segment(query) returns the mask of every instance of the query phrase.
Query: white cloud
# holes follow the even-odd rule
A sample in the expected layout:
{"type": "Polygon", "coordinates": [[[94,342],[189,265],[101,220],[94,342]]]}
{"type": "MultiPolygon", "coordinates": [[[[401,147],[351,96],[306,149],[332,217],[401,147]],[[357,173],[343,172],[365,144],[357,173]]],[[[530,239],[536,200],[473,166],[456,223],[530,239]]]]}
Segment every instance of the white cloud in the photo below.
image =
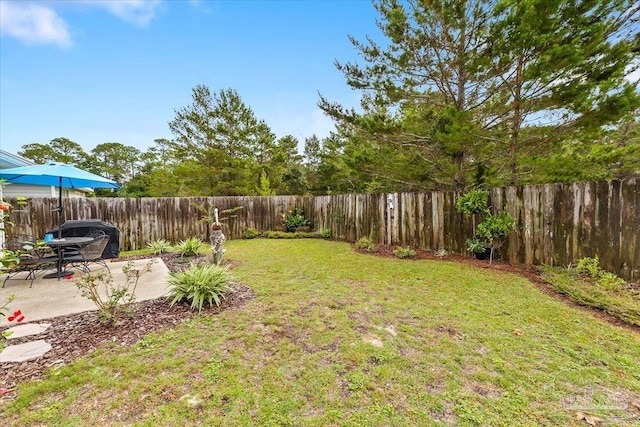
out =
{"type": "Polygon", "coordinates": [[[0,32],[16,38],[27,44],[53,44],[63,47],[68,47],[72,45],[70,34],[65,21],[59,17],[55,11],[51,8],[30,3],[1,1],[0,4],[0,32]]]}
{"type": "Polygon", "coordinates": [[[280,108],[276,108],[275,114],[264,117],[266,122],[278,138],[282,137],[289,134],[298,139],[299,145],[299,151],[302,152],[305,139],[310,137],[314,134],[321,139],[328,137],[335,128],[333,121],[323,113],[318,107],[312,110],[296,110],[280,108]]]}
{"type": "Polygon", "coordinates": [[[187,0],[188,4],[194,9],[202,13],[211,13],[212,9],[218,9],[219,6],[217,2],[206,2],[203,0],[187,0]]]}
{"type": "Polygon", "coordinates": [[[53,44],[63,47],[70,47],[72,43],[68,25],[58,14],[54,9],[58,6],[71,7],[81,5],[88,7],[99,8],[126,22],[142,27],[147,26],[156,15],[162,4],[162,0],[96,0],[70,1],[34,2],[0,0],[0,33],[8,35],[28,44],[53,44]]]}
{"type": "Polygon", "coordinates": [[[125,21],[141,27],[147,26],[155,16],[162,3],[161,0],[91,0],[83,2],[91,6],[100,7],[112,14],[125,21]]]}

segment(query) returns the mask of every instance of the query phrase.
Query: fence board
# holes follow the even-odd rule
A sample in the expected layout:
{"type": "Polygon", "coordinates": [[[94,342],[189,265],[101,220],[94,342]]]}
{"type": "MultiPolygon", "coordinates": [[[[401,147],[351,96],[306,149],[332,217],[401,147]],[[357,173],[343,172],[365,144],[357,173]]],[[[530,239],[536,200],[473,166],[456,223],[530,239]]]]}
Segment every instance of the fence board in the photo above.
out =
{"type": "MultiPolygon", "coordinates": [[[[382,244],[388,243],[388,226],[392,244],[434,251],[441,250],[465,254],[467,238],[472,237],[478,218],[465,218],[455,210],[456,192],[438,192],[365,195],[359,194],[319,196],[148,198],[63,198],[64,219],[102,219],[120,228],[122,250],[141,249],[149,242],[160,238],[175,242],[194,236],[208,242],[211,229],[203,218],[216,207],[221,211],[241,207],[231,215],[221,213],[223,230],[229,239],[240,239],[248,227],[264,230],[283,229],[283,215],[300,206],[314,229],[330,229],[334,238],[353,242],[364,236],[382,244]],[[393,202],[393,209],[388,209],[388,201],[393,202]]],[[[621,181],[597,182],[495,188],[489,193],[492,210],[505,209],[517,220],[517,227],[500,252],[503,258],[515,263],[566,265],[586,256],[598,256],[604,268],[628,279],[640,280],[640,178],[621,181]]],[[[14,232],[39,236],[58,227],[56,198],[33,198],[26,208],[12,213],[14,232]]]]}

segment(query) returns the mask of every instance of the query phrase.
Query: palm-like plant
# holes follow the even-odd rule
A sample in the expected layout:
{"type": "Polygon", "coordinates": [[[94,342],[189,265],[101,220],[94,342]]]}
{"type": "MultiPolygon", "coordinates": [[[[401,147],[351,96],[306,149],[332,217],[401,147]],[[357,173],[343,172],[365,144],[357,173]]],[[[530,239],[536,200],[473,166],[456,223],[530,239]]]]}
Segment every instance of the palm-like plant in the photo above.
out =
{"type": "Polygon", "coordinates": [[[219,306],[226,293],[233,290],[229,285],[231,276],[226,267],[220,267],[212,264],[204,265],[198,265],[192,264],[189,269],[178,273],[170,273],[168,281],[170,288],[169,295],[171,299],[171,305],[183,300],[191,301],[191,309],[197,308],[200,313],[205,302],[212,306],[214,303],[219,306]]]}
{"type": "Polygon", "coordinates": [[[193,256],[197,255],[199,251],[203,244],[202,240],[196,237],[192,237],[180,242],[179,242],[176,248],[180,253],[182,257],[193,256]]]}
{"type": "Polygon", "coordinates": [[[169,241],[162,239],[158,239],[160,240],[156,240],[149,242],[146,247],[152,250],[154,255],[157,255],[169,252],[172,248],[170,242],[167,242],[169,241]]]}

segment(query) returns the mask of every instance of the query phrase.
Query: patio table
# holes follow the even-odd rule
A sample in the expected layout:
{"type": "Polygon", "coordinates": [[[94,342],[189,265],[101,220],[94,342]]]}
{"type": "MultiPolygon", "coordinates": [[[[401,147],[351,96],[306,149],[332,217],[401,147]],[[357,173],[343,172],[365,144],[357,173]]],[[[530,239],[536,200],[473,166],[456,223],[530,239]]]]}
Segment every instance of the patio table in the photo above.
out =
{"type": "Polygon", "coordinates": [[[54,239],[45,243],[57,252],[58,257],[57,266],[57,272],[42,276],[45,278],[57,278],[58,280],[62,277],[75,274],[73,271],[62,271],[63,260],[64,256],[64,249],[67,248],[74,247],[78,248],[87,243],[91,242],[94,239],[91,237],[65,237],[67,238],[54,239]]]}

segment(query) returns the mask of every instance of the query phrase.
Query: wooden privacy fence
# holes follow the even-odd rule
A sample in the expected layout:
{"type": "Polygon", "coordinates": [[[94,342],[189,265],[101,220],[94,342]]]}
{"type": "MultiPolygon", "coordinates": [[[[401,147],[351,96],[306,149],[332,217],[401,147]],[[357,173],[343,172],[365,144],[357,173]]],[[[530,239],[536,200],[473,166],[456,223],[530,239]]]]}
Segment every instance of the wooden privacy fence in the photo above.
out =
{"type": "MultiPolygon", "coordinates": [[[[283,215],[300,206],[315,230],[330,229],[334,238],[351,242],[366,236],[381,244],[394,244],[433,251],[442,250],[462,254],[466,253],[466,239],[471,236],[475,218],[465,218],[454,209],[458,194],[453,192],[365,194],[318,196],[149,198],[69,198],[63,200],[65,219],[101,219],[116,225],[121,230],[121,246],[123,250],[144,248],[148,242],[161,238],[174,242],[197,236],[208,242],[211,227],[201,218],[215,206],[220,210],[242,208],[230,214],[222,214],[223,230],[229,239],[240,239],[249,226],[263,231],[282,228],[283,215]]],[[[604,268],[627,279],[640,280],[640,179],[495,188],[489,192],[493,209],[504,209],[516,219],[517,227],[501,250],[501,257],[513,263],[567,265],[585,256],[598,256],[604,268]]],[[[16,232],[41,236],[57,227],[56,198],[32,199],[24,211],[12,214],[16,225],[16,232]]]]}

